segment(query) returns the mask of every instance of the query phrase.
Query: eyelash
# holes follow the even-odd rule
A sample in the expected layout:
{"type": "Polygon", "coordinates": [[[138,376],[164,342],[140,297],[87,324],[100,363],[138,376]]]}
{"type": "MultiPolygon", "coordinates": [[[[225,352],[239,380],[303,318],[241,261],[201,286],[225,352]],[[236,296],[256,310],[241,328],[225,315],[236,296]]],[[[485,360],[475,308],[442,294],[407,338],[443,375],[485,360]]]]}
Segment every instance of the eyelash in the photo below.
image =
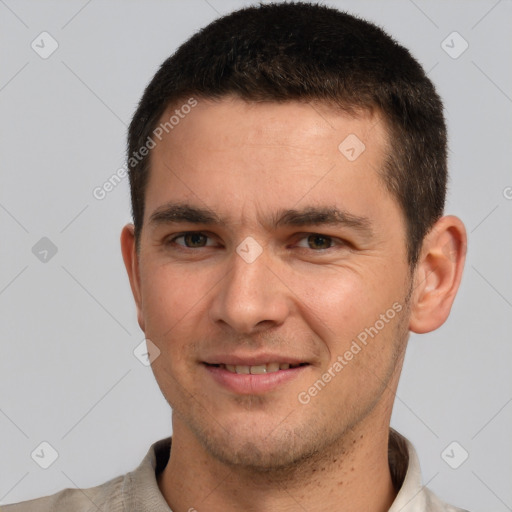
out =
{"type": "MultiPolygon", "coordinates": [[[[341,239],[320,233],[312,232],[307,233],[301,233],[295,244],[309,237],[321,237],[330,240],[331,246],[327,248],[316,250],[306,247],[299,247],[299,249],[310,250],[318,253],[322,253],[337,246],[348,246],[349,243],[341,239]]],[[[213,238],[206,233],[199,231],[187,231],[174,236],[171,238],[165,241],[165,245],[174,245],[185,251],[197,249],[203,249],[207,247],[212,247],[207,245],[195,248],[176,243],[175,241],[188,235],[201,235],[206,237],[211,240],[213,238]]]]}

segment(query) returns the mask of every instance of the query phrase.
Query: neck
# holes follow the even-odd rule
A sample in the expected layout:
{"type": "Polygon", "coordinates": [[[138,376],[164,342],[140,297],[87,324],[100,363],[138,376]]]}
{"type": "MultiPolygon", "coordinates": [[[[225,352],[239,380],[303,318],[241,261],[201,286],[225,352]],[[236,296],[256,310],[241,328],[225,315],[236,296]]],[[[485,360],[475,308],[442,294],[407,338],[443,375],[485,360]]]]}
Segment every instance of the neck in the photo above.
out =
{"type": "Polygon", "coordinates": [[[388,460],[388,444],[389,428],[387,423],[376,429],[374,421],[371,429],[361,425],[351,430],[333,446],[316,456],[296,465],[293,469],[267,473],[241,468],[228,467],[211,456],[197,441],[194,435],[179,421],[175,420],[171,454],[166,468],[159,476],[159,487],[173,512],[190,512],[206,510],[210,512],[226,512],[243,510],[251,512],[274,511],[284,512],[302,509],[312,512],[328,510],[341,510],[345,512],[388,511],[396,495],[391,478],[388,460]]]}

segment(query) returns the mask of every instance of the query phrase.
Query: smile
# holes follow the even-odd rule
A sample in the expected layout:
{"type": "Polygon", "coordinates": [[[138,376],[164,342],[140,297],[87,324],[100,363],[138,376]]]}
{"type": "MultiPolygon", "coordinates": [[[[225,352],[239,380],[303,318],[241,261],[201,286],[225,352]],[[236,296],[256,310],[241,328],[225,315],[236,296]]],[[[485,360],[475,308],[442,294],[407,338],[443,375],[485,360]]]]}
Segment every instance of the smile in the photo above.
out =
{"type": "Polygon", "coordinates": [[[210,365],[224,369],[232,373],[241,374],[252,374],[254,375],[261,374],[278,372],[280,370],[287,370],[291,368],[296,368],[304,365],[308,363],[293,364],[287,363],[282,363],[273,362],[269,363],[251,366],[245,365],[234,365],[226,364],[210,365]]]}
{"type": "MultiPolygon", "coordinates": [[[[310,363],[301,362],[278,362],[274,361],[265,363],[261,359],[250,364],[203,363],[203,367],[207,370],[207,375],[222,388],[238,395],[257,395],[269,392],[278,389],[282,386],[300,377],[311,365],[310,363]]],[[[241,361],[230,361],[233,362],[243,362],[241,361]]]]}

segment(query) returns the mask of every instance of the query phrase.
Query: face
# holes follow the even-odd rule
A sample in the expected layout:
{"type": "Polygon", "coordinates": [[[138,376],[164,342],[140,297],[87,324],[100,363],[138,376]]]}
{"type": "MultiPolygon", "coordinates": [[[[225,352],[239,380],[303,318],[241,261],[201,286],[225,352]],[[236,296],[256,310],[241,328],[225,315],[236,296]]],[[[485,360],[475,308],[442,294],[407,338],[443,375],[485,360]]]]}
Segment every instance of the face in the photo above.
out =
{"type": "Polygon", "coordinates": [[[246,103],[239,99],[228,98],[215,102],[203,100],[152,150],[150,176],[145,199],[145,216],[132,284],[139,310],[139,324],[161,353],[152,364],[156,380],[174,412],[174,433],[183,432],[213,457],[225,463],[261,469],[291,465],[331,445],[378,410],[390,410],[392,393],[407,337],[409,276],[403,215],[378,174],[385,159],[387,138],[384,125],[377,115],[350,117],[320,104],[284,103],[246,103]]]}

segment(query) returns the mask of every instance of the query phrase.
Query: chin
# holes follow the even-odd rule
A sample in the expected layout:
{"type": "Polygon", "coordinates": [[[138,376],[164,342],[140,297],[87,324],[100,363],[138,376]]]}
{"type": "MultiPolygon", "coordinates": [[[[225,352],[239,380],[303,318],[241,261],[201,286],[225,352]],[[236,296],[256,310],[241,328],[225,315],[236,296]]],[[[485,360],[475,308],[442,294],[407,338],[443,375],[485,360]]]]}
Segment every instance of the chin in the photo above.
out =
{"type": "Polygon", "coordinates": [[[265,431],[260,428],[230,429],[197,433],[200,442],[208,453],[214,458],[227,466],[237,470],[245,470],[257,473],[288,473],[296,469],[303,463],[317,455],[322,448],[327,437],[306,426],[299,429],[274,425],[265,431]]]}
{"type": "Polygon", "coordinates": [[[250,470],[250,471],[263,473],[270,472],[282,472],[290,470],[290,468],[295,467],[300,460],[307,458],[299,447],[292,448],[281,442],[279,446],[273,446],[274,443],[269,443],[264,440],[260,442],[249,441],[238,443],[233,447],[232,439],[230,444],[210,443],[206,447],[212,456],[226,465],[233,468],[250,470]]]}

